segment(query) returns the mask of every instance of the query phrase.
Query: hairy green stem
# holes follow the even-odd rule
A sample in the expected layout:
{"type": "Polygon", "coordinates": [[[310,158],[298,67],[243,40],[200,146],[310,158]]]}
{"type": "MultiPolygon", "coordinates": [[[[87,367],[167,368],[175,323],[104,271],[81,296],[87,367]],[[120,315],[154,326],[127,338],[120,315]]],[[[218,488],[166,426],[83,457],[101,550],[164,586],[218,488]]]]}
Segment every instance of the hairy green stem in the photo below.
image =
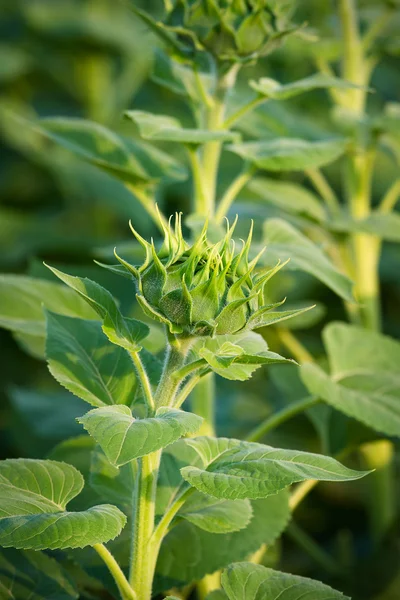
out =
{"type": "Polygon", "coordinates": [[[138,600],[138,599],[134,591],[129,584],[123,572],[114,557],[104,545],[99,543],[94,545],[93,548],[98,554],[106,565],[114,579],[120,593],[122,600],[138,600]]]}
{"type": "Polygon", "coordinates": [[[319,398],[311,397],[306,397],[306,398],[296,401],[269,417],[254,429],[246,438],[247,441],[254,442],[258,441],[263,438],[266,434],[294,416],[301,413],[320,402],[319,398]]]}
{"type": "Polygon", "coordinates": [[[139,353],[135,352],[131,352],[130,355],[134,364],[135,369],[142,388],[143,393],[145,397],[148,407],[152,411],[154,411],[155,407],[151,386],[147,373],[144,367],[140,358],[139,353]]]}
{"type": "Polygon", "coordinates": [[[155,407],[166,406],[172,406],[177,392],[182,381],[175,376],[177,371],[183,367],[187,353],[193,340],[189,338],[180,340],[176,339],[172,336],[169,336],[169,343],[167,347],[165,361],[162,376],[154,396],[155,407]]]}
{"type": "Polygon", "coordinates": [[[245,167],[242,172],[234,179],[225,192],[218,205],[215,215],[215,219],[217,223],[220,223],[227,214],[232,204],[240,192],[250,180],[256,171],[256,167],[251,165],[245,167]]]}
{"type": "Polygon", "coordinates": [[[193,181],[194,201],[195,211],[197,215],[208,216],[210,211],[209,203],[204,183],[205,180],[202,166],[199,157],[197,149],[188,148],[188,152],[190,160],[193,181]]]}

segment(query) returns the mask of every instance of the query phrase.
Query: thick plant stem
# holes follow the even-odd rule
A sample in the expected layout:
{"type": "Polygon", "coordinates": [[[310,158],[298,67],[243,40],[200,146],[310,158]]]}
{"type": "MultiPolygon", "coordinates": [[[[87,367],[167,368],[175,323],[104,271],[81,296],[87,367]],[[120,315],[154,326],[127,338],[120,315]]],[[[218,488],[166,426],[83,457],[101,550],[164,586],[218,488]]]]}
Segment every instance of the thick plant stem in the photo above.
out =
{"type": "Polygon", "coordinates": [[[191,399],[191,403],[192,411],[203,418],[204,420],[198,433],[198,435],[206,435],[211,436],[215,435],[215,378],[214,373],[209,373],[201,379],[192,392],[191,399]]]}
{"type": "Polygon", "coordinates": [[[169,336],[169,343],[167,350],[162,376],[154,396],[155,407],[166,406],[171,406],[181,383],[180,378],[176,376],[176,372],[183,366],[188,351],[192,342],[189,338],[178,341],[173,336],[169,336]]]}
{"type": "Polygon", "coordinates": [[[96,544],[92,547],[99,555],[105,563],[114,579],[120,593],[122,600],[138,600],[135,593],[129,584],[125,576],[114,557],[106,547],[102,544],[96,544]]]}
{"type": "Polygon", "coordinates": [[[149,545],[154,529],[155,507],[158,471],[161,455],[161,450],[139,458],[138,465],[133,514],[132,545],[132,555],[129,582],[140,600],[151,600],[152,588],[156,558],[150,550],[149,545]]]}
{"type": "Polygon", "coordinates": [[[303,412],[309,408],[318,404],[319,399],[314,397],[308,397],[292,403],[288,406],[268,418],[253,430],[246,438],[247,441],[255,442],[261,439],[270,431],[274,429],[294,416],[303,412]]]}

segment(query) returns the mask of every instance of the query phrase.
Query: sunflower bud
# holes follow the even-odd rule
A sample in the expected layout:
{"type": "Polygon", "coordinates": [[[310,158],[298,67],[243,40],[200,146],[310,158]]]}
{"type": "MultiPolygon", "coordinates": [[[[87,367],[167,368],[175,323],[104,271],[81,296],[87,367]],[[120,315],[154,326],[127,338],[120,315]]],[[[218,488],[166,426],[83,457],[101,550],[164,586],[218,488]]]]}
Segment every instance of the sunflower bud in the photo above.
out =
{"type": "Polygon", "coordinates": [[[242,248],[236,252],[232,237],[237,219],[231,227],[227,226],[226,236],[217,244],[210,244],[207,239],[207,224],[198,238],[191,246],[183,238],[181,224],[181,215],[176,215],[174,228],[169,221],[169,226],[164,228],[165,239],[161,249],[157,251],[153,242],[147,242],[131,227],[136,238],[143,247],[146,254],[144,262],[141,266],[133,266],[117,255],[115,256],[136,281],[137,287],[137,299],[143,310],[149,317],[167,325],[171,333],[187,336],[207,336],[233,334],[256,327],[260,316],[266,311],[278,305],[264,305],[264,285],[282,265],[272,268],[256,269],[259,256],[250,261],[249,254],[252,236],[252,226],[246,242],[242,241],[242,248]]]}
{"type": "Polygon", "coordinates": [[[253,59],[267,54],[276,48],[284,37],[293,30],[290,20],[290,16],[293,11],[294,0],[174,0],[163,25],[177,35],[180,42],[185,44],[189,50],[206,50],[220,60],[237,61],[244,61],[253,59]]]}

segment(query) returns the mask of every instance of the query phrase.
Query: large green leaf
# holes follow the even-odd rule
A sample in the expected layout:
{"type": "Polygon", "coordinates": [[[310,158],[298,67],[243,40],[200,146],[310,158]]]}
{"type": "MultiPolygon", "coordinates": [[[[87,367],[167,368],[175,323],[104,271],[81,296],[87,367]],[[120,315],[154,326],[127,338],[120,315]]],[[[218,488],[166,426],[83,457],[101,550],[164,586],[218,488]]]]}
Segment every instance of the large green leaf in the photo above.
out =
{"type": "Polygon", "coordinates": [[[250,500],[217,500],[196,492],[189,499],[178,513],[178,517],[186,520],[203,530],[213,533],[227,533],[240,530],[244,528],[250,523],[253,513],[250,500]]]}
{"type": "Polygon", "coordinates": [[[53,267],[49,267],[56,276],[73,289],[98,313],[103,320],[103,330],[110,341],[132,352],[140,350],[139,342],[148,335],[149,331],[148,326],[137,320],[123,317],[119,309],[115,300],[109,291],[90,279],[73,276],[64,273],[53,267]]]}
{"type": "Polygon", "coordinates": [[[152,113],[136,110],[125,111],[125,116],[129,119],[135,122],[139,129],[140,134],[144,139],[175,142],[180,143],[194,145],[200,144],[212,141],[235,141],[240,137],[237,133],[226,130],[210,130],[183,128],[178,119],[165,115],[156,115],[152,113]]]}
{"type": "Polygon", "coordinates": [[[400,242],[400,214],[396,213],[384,214],[374,211],[365,219],[355,220],[348,218],[341,218],[328,222],[327,226],[334,231],[345,232],[360,232],[375,235],[381,239],[393,242],[400,242]]]}
{"type": "Polygon", "coordinates": [[[250,563],[237,563],[229,566],[222,574],[221,583],[224,590],[230,600],[279,600],[332,600],[350,600],[341,593],[320,582],[306,578],[277,571],[263,566],[250,563]]]}
{"type": "Polygon", "coordinates": [[[199,340],[193,350],[197,354],[206,361],[209,366],[214,372],[227,379],[243,381],[250,378],[253,372],[258,368],[264,364],[285,363],[292,361],[268,350],[268,346],[264,339],[260,335],[253,332],[247,332],[243,334],[233,335],[220,335],[213,338],[207,338],[199,340]]]}
{"type": "Polygon", "coordinates": [[[79,595],[77,589],[66,572],[55,559],[50,557],[43,552],[30,550],[22,551],[10,548],[0,551],[0,598],[12,600],[66,600],[77,599],[79,595]]]}
{"type": "Polygon", "coordinates": [[[0,326],[10,330],[43,338],[45,334],[45,316],[43,310],[43,306],[51,311],[73,317],[79,317],[87,319],[94,319],[98,318],[95,312],[80,298],[70,290],[59,284],[29,277],[17,275],[0,275],[0,284],[2,292],[0,296],[0,326]]]}
{"type": "Polygon", "coordinates": [[[104,334],[99,322],[61,316],[47,311],[47,330],[46,353],[50,371],[57,381],[71,392],[94,406],[102,406],[112,404],[129,404],[133,401],[136,382],[131,359],[125,349],[110,343],[104,334]]]}
{"type": "Polygon", "coordinates": [[[268,250],[265,256],[272,264],[278,260],[283,260],[290,259],[286,269],[302,270],[309,273],[321,281],[341,297],[349,301],[354,301],[352,294],[352,283],[350,279],[336,269],[336,268],[326,256],[321,249],[300,232],[288,223],[280,219],[268,219],[264,225],[264,241],[267,245],[268,250]]]}
{"type": "Polygon", "coordinates": [[[126,522],[126,517],[114,505],[99,505],[82,512],[66,512],[66,504],[78,495],[83,488],[84,482],[82,475],[72,466],[65,463],[47,460],[15,459],[8,459],[0,462],[0,545],[4,547],[13,547],[19,549],[54,549],[77,548],[106,542],[118,536],[126,522]]]}
{"type": "Polygon", "coordinates": [[[301,372],[303,381],[311,393],[318,396],[337,409],[380,432],[400,437],[400,376],[399,372],[400,356],[400,343],[380,334],[342,323],[331,323],[325,328],[323,336],[330,363],[330,376],[317,366],[312,364],[302,365],[301,372]]]}
{"type": "Polygon", "coordinates": [[[230,145],[228,149],[256,166],[256,167],[270,171],[292,171],[301,170],[319,167],[329,164],[343,154],[346,148],[347,141],[342,139],[335,139],[324,141],[308,141],[299,139],[283,138],[279,138],[271,141],[251,142],[230,145]]]}
{"type": "Polygon", "coordinates": [[[277,449],[265,445],[225,438],[219,439],[202,437],[193,441],[203,458],[203,466],[186,466],[181,469],[181,474],[186,481],[201,492],[221,499],[252,498],[250,499],[264,498],[277,493],[294,483],[312,479],[323,481],[346,481],[358,479],[367,474],[349,469],[331,457],[293,450],[277,449]]]}
{"type": "Polygon", "coordinates": [[[325,219],[325,211],[321,202],[313,193],[301,185],[296,183],[272,179],[265,177],[257,177],[248,184],[248,188],[256,197],[281,209],[290,213],[303,214],[311,217],[319,221],[325,219]]]}
{"type": "Polygon", "coordinates": [[[264,543],[272,544],[285,528],[290,517],[290,512],[288,504],[288,495],[286,491],[265,499],[251,501],[253,516],[248,526],[242,530],[222,535],[205,531],[186,521],[182,521],[172,529],[163,542],[157,565],[157,575],[162,580],[157,583],[157,589],[167,589],[170,584],[177,585],[200,579],[206,575],[226,566],[233,561],[246,559],[264,543]]]}
{"type": "Polygon", "coordinates": [[[102,125],[87,120],[72,118],[54,118],[45,119],[34,125],[35,129],[81,158],[121,180],[135,184],[141,183],[164,176],[180,179],[185,178],[185,171],[177,161],[169,155],[159,150],[145,144],[138,144],[113,132],[102,125]]]}
{"type": "Polygon", "coordinates": [[[275,100],[285,100],[303,93],[317,89],[335,88],[344,89],[357,89],[358,86],[348,81],[332,76],[318,73],[308,77],[289,84],[282,84],[270,78],[262,78],[257,81],[250,81],[249,85],[260,94],[275,100]]]}
{"type": "Polygon", "coordinates": [[[194,414],[179,410],[165,407],[160,407],[153,418],[135,419],[128,407],[121,405],[100,408],[92,410],[79,420],[92,437],[99,443],[111,463],[118,466],[123,465],[135,458],[140,457],[165,447],[186,434],[195,432],[200,426],[202,418],[194,414]]]}

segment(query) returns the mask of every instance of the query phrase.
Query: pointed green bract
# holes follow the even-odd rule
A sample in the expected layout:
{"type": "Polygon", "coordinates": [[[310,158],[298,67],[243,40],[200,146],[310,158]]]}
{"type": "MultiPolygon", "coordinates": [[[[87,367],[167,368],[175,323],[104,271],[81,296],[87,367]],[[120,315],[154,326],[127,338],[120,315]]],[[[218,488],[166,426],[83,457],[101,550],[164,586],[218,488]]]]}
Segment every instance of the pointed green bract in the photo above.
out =
{"type": "Polygon", "coordinates": [[[228,150],[240,156],[244,159],[252,163],[259,168],[269,171],[293,171],[314,168],[323,166],[332,162],[338,158],[346,151],[347,140],[341,139],[335,139],[324,141],[308,141],[299,139],[281,138],[272,141],[248,142],[229,146],[228,150]]]}
{"type": "Polygon", "coordinates": [[[175,409],[160,407],[153,418],[135,419],[128,407],[120,405],[94,409],[78,420],[100,445],[111,463],[118,466],[123,465],[132,460],[165,447],[186,434],[195,432],[200,426],[202,419],[196,415],[175,409]]]}
{"type": "Polygon", "coordinates": [[[111,344],[104,334],[100,322],[61,316],[47,311],[47,328],[46,353],[50,371],[57,381],[67,389],[93,406],[101,406],[113,404],[129,404],[133,402],[136,383],[131,360],[124,348],[111,344]]]}
{"type": "Polygon", "coordinates": [[[126,522],[126,517],[114,505],[98,505],[81,512],[67,512],[66,507],[69,501],[76,497],[83,488],[83,477],[75,467],[58,461],[22,459],[8,459],[0,463],[0,546],[21,549],[54,549],[77,548],[106,542],[114,538],[119,534],[126,522]]]}
{"type": "Polygon", "coordinates": [[[277,493],[291,484],[309,479],[316,479],[322,481],[346,481],[359,479],[368,473],[355,471],[344,466],[331,457],[304,452],[278,449],[260,444],[231,439],[216,440],[212,438],[197,438],[196,442],[204,456],[203,468],[189,466],[182,468],[181,472],[184,479],[201,492],[219,498],[233,499],[240,498],[264,498],[277,493]],[[221,445],[227,447],[221,451],[221,445]]]}
{"type": "Polygon", "coordinates": [[[109,291],[90,279],[73,276],[64,273],[52,267],[49,267],[56,276],[73,289],[98,313],[103,320],[103,331],[111,342],[122,347],[131,352],[138,352],[141,348],[139,342],[147,336],[149,332],[148,326],[137,320],[123,317],[114,299],[109,291]]]}
{"type": "Polygon", "coordinates": [[[320,582],[306,578],[281,572],[259,565],[243,562],[230,565],[223,573],[221,579],[222,586],[229,600],[280,600],[284,598],[288,600],[327,600],[351,600],[341,593],[320,582]]]}
{"type": "Polygon", "coordinates": [[[301,366],[301,374],[303,381],[312,394],[316,395],[335,408],[358,420],[379,432],[400,437],[400,377],[399,373],[400,355],[400,343],[380,334],[342,323],[331,323],[324,331],[324,339],[330,363],[331,374],[329,375],[316,365],[309,364],[301,366]]]}

